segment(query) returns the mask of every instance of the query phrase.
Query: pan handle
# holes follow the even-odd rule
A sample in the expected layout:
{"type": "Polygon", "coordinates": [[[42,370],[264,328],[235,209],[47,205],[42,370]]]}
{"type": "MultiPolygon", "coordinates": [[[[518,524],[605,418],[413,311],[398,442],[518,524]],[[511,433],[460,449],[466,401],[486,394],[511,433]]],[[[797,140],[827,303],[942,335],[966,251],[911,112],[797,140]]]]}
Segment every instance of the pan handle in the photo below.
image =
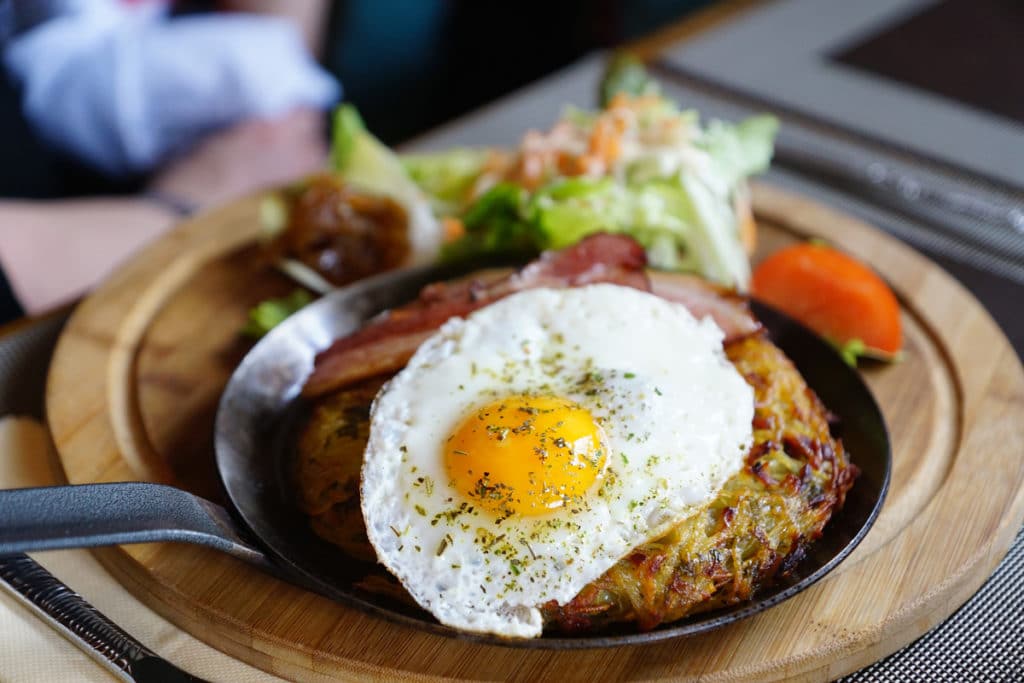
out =
{"type": "Polygon", "coordinates": [[[277,574],[276,568],[265,554],[241,536],[238,528],[224,508],[207,500],[171,486],[138,482],[91,484],[0,490],[0,555],[46,550],[167,541],[187,542],[212,547],[277,574]]]}

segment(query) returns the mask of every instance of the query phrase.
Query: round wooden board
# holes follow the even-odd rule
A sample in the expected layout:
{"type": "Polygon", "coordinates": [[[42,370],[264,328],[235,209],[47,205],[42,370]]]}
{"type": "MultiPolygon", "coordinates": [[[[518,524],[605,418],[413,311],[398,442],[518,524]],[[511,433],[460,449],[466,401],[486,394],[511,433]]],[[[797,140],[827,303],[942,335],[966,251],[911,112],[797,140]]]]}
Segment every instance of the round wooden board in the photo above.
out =
{"type": "MultiPolygon", "coordinates": [[[[505,679],[657,679],[759,681],[787,678],[826,680],[853,671],[903,646],[945,618],[974,593],[1003,556],[1024,519],[1024,372],[1013,349],[981,305],[958,283],[918,253],[857,220],[772,187],[759,185],[753,193],[763,254],[794,240],[820,236],[871,264],[891,282],[902,303],[907,358],[895,366],[872,366],[863,372],[886,417],[893,441],[894,467],[889,497],[876,525],[856,552],[826,579],[796,597],[764,613],[709,634],[637,647],[578,651],[540,651],[487,646],[433,636],[354,611],[209,550],[175,543],[128,546],[97,551],[102,562],[131,592],[178,625],[233,656],[289,678],[505,679]]],[[[57,347],[48,382],[48,419],[68,480],[73,483],[142,480],[173,483],[215,499],[220,497],[212,459],[212,420],[219,392],[247,346],[237,335],[250,305],[266,296],[286,293],[293,287],[266,267],[252,243],[258,229],[257,200],[250,198],[187,222],[124,266],[77,309],[57,347]]]]}

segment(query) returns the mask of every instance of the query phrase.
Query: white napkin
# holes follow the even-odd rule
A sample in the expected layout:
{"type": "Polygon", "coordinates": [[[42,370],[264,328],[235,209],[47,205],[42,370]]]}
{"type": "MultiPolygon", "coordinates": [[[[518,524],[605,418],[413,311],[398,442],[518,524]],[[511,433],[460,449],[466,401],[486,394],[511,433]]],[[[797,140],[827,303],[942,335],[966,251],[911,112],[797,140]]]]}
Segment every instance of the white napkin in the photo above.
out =
{"type": "MultiPolygon", "coordinates": [[[[87,550],[68,550],[33,554],[33,558],[145,645],[184,670],[210,681],[276,682],[282,680],[221,653],[174,626],[137,600],[115,581],[87,550]]],[[[0,589],[0,681],[14,683],[49,683],[55,681],[109,682],[117,679],[7,594],[0,589]]],[[[44,427],[33,419],[6,417],[0,420],[0,488],[53,485],[56,481],[56,460],[44,427]]]]}
{"type": "Polygon", "coordinates": [[[39,21],[38,10],[9,42],[4,55],[5,66],[22,88],[26,115],[45,140],[113,176],[152,169],[177,150],[184,149],[212,130],[243,119],[273,117],[298,107],[327,108],[340,97],[340,85],[311,58],[296,27],[286,19],[236,13],[192,15],[167,19],[165,2],[102,0],[51,0],[44,2],[46,19],[39,21]]]}

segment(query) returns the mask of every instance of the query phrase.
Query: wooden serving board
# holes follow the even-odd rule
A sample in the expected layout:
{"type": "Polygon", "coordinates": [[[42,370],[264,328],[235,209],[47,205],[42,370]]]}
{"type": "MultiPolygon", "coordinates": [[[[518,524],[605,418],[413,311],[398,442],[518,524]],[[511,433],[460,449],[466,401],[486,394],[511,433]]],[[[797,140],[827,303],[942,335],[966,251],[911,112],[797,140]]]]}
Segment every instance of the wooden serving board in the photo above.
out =
{"type": "MultiPolygon", "coordinates": [[[[861,546],[826,579],[792,599],[757,616],[701,636],[635,647],[574,651],[541,651],[481,645],[435,636],[369,616],[283,582],[215,551],[179,544],[138,545],[98,550],[101,561],[131,592],[178,625],[233,656],[289,678],[512,679],[657,679],[761,681],[787,677],[822,681],[853,671],[903,646],[945,618],[974,593],[1004,555],[1024,517],[1024,372],[1011,346],[981,305],[959,284],[917,252],[857,220],[769,186],[758,185],[753,195],[763,255],[793,240],[822,237],[869,263],[891,282],[903,306],[907,357],[895,366],[872,366],[863,372],[889,423],[894,451],[893,481],[883,513],[861,546]]],[[[269,269],[252,243],[258,228],[257,200],[250,198],[185,223],[124,266],[77,309],[57,347],[48,382],[48,416],[53,436],[70,483],[140,480],[173,483],[214,499],[220,497],[212,457],[212,423],[219,392],[248,345],[236,335],[250,306],[264,297],[288,293],[293,287],[269,269]]]]}

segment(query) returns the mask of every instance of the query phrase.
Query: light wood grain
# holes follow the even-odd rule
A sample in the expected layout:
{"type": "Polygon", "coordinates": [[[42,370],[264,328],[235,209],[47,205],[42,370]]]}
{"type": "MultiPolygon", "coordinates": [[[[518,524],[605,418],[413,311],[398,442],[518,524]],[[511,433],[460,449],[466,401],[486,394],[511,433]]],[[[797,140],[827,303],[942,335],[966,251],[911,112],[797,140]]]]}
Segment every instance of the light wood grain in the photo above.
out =
{"type": "MultiPolygon", "coordinates": [[[[897,365],[872,367],[864,373],[890,425],[894,448],[893,486],[881,516],[866,540],[830,577],[800,595],[760,615],[706,635],[640,647],[568,652],[519,650],[454,641],[386,623],[280,581],[213,551],[175,544],[130,546],[99,551],[102,562],[128,589],[166,617],[224,651],[267,670],[298,679],[354,678],[581,679],[657,679],[759,681],[778,679],[825,680],[859,668],[903,646],[951,613],[978,588],[1006,551],[1024,516],[1024,373],[1015,353],[988,314],[960,285],[918,253],[853,218],[761,184],[754,193],[763,254],[796,239],[821,236],[873,265],[893,286],[902,303],[907,342],[906,360],[897,365]]],[[[245,347],[235,335],[249,305],[265,295],[285,293],[291,287],[269,272],[249,246],[257,229],[255,200],[246,200],[186,223],[127,265],[79,307],[58,344],[48,383],[48,418],[69,482],[149,480],[170,482],[216,498],[210,431],[217,395],[245,347]]]]}

